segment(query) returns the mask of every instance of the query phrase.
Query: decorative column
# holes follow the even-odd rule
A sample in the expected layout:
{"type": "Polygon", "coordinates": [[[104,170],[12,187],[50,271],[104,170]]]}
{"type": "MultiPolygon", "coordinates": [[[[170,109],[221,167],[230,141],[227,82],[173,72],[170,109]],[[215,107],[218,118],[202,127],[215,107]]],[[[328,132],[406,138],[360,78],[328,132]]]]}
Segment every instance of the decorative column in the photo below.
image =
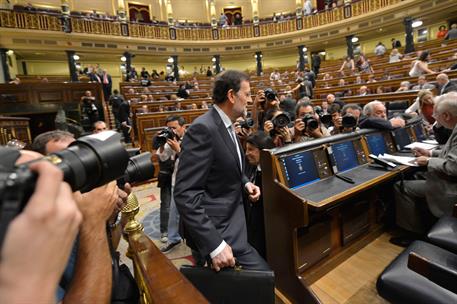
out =
{"type": "Polygon", "coordinates": [[[307,61],[307,54],[306,56],[307,49],[304,45],[300,45],[298,46],[299,62],[299,67],[298,67],[300,71],[304,71],[305,67],[305,66],[308,62],[307,61]]]}
{"type": "Polygon", "coordinates": [[[217,28],[218,23],[217,18],[215,5],[215,1],[213,0],[208,0],[209,6],[210,16],[211,24],[213,28],[217,28]]]}
{"type": "Polygon", "coordinates": [[[262,59],[263,56],[261,51],[257,51],[259,52],[256,52],[254,57],[256,58],[256,68],[257,76],[261,76],[263,74],[262,59]]]}
{"type": "Polygon", "coordinates": [[[125,58],[125,64],[126,76],[125,81],[129,81],[130,79],[131,68],[132,58],[132,54],[126,51],[126,52],[123,53],[123,55],[125,58]]]}
{"type": "Polygon", "coordinates": [[[8,54],[7,56],[8,49],[2,48],[0,48],[0,83],[7,83],[11,80],[8,63],[7,61],[8,59],[8,54]]]}
{"type": "Polygon", "coordinates": [[[71,21],[70,14],[70,6],[68,0],[61,0],[61,11],[62,15],[61,19],[62,25],[62,31],[66,33],[71,33],[72,31],[71,21]]]}
{"type": "Polygon", "coordinates": [[[221,71],[220,59],[220,55],[214,55],[212,59],[214,69],[216,74],[219,74],[221,71]]]}
{"type": "Polygon", "coordinates": [[[348,35],[350,36],[346,36],[347,52],[347,56],[354,58],[354,52],[352,38],[355,36],[353,35],[348,35]]]}
{"type": "Polygon", "coordinates": [[[258,0],[251,0],[252,11],[253,17],[253,23],[254,25],[258,25],[259,23],[259,17],[258,4],[258,0]]]}
{"type": "Polygon", "coordinates": [[[179,81],[179,71],[178,60],[178,56],[176,55],[171,56],[172,60],[173,58],[172,68],[173,74],[176,81],[179,81]]]}
{"type": "Polygon", "coordinates": [[[410,17],[406,17],[403,22],[405,27],[405,48],[404,52],[405,54],[410,53],[415,51],[413,35],[413,26],[412,28],[413,19],[410,17]]]}
{"type": "Polygon", "coordinates": [[[175,25],[175,21],[174,20],[172,7],[171,0],[166,0],[166,6],[167,16],[168,24],[169,26],[173,26],[175,25]]]}
{"type": "Polygon", "coordinates": [[[77,82],[79,81],[76,67],[76,62],[78,58],[75,51],[71,50],[67,50],[66,53],[67,53],[68,67],[69,65],[70,81],[73,82],[77,82]]]}
{"type": "Polygon", "coordinates": [[[303,18],[303,1],[301,0],[296,0],[296,30],[302,30],[303,28],[303,21],[302,16],[303,18]]]}
{"type": "Polygon", "coordinates": [[[118,0],[118,4],[117,15],[119,17],[119,21],[124,22],[128,21],[127,20],[126,13],[125,9],[124,0],[118,0]]]}

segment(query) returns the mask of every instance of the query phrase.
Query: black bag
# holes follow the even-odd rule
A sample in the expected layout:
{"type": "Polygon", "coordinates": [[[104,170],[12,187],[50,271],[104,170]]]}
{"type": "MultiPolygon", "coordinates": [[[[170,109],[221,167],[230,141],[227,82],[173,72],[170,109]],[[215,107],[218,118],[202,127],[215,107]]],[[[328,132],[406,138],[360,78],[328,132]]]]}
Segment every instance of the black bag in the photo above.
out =
{"type": "Polygon", "coordinates": [[[135,280],[130,272],[129,268],[124,264],[119,265],[119,253],[117,252],[114,254],[116,255],[113,259],[113,268],[112,266],[113,274],[112,289],[111,304],[139,304],[139,291],[135,280]]]}
{"type": "Polygon", "coordinates": [[[265,271],[245,270],[237,268],[225,268],[218,272],[206,267],[196,267],[185,265],[180,268],[181,273],[207,298],[209,302],[217,304],[221,303],[226,304],[234,303],[238,304],[247,303],[275,304],[274,283],[274,271],[265,271]]]}

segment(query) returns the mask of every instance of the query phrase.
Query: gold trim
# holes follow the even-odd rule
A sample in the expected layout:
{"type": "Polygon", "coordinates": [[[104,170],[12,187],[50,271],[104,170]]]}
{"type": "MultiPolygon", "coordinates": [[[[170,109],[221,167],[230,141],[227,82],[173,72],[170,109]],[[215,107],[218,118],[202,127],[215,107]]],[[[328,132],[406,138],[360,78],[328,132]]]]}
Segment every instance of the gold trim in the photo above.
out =
{"type": "Polygon", "coordinates": [[[137,5],[148,6],[149,8],[149,19],[152,20],[152,14],[151,16],[152,11],[152,7],[151,4],[142,3],[135,1],[125,1],[124,3],[126,4],[125,11],[127,18],[128,21],[130,21],[130,17],[129,10],[130,12],[129,4],[137,5]]]}

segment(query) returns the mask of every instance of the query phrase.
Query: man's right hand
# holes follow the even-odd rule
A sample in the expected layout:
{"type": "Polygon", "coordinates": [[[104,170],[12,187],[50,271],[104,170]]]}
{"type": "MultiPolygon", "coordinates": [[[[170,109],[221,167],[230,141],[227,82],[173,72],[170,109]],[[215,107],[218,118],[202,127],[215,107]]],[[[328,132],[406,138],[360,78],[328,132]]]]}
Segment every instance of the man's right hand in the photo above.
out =
{"type": "Polygon", "coordinates": [[[272,129],[273,131],[274,126],[272,122],[273,121],[268,120],[266,122],[265,120],[264,127],[264,131],[265,133],[269,133],[272,129]]]}
{"type": "Polygon", "coordinates": [[[397,128],[406,126],[405,125],[405,121],[401,118],[397,117],[393,117],[395,118],[390,119],[390,121],[392,125],[392,127],[397,128]]]}
{"type": "Polygon", "coordinates": [[[212,259],[212,266],[216,272],[220,271],[220,269],[227,267],[234,267],[235,265],[235,259],[231,248],[227,243],[226,245],[222,251],[212,259]]]}
{"type": "Polygon", "coordinates": [[[305,128],[305,122],[304,124],[303,119],[299,118],[297,120],[296,118],[294,125],[295,131],[295,135],[301,134],[305,128]]]}
{"type": "Polygon", "coordinates": [[[417,157],[424,156],[431,157],[432,155],[432,154],[431,150],[424,149],[424,148],[417,147],[413,149],[413,154],[417,157]]]}

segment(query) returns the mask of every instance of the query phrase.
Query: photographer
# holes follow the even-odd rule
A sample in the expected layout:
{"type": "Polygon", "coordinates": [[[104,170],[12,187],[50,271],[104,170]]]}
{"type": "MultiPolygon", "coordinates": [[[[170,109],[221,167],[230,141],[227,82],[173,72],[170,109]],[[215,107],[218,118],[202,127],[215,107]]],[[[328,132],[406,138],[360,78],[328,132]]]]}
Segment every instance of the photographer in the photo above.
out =
{"type": "Polygon", "coordinates": [[[290,123],[290,119],[288,115],[284,112],[279,110],[273,109],[266,114],[266,118],[264,128],[265,133],[269,134],[272,139],[276,147],[281,147],[288,144],[292,143],[292,135],[291,131],[288,126],[290,123]]]}
{"type": "Polygon", "coordinates": [[[257,122],[257,126],[259,130],[264,130],[265,116],[268,111],[273,109],[278,110],[280,102],[275,91],[270,88],[263,90],[258,90],[258,91],[254,100],[253,111],[253,116],[252,114],[253,120],[257,122]]]}
{"type": "Polygon", "coordinates": [[[161,201],[161,220],[160,225],[162,231],[167,231],[167,236],[166,241],[163,233],[162,236],[161,241],[167,244],[161,248],[162,252],[167,253],[169,252],[182,242],[178,231],[179,225],[179,216],[173,198],[173,193],[174,181],[176,174],[178,156],[181,151],[181,142],[185,132],[185,120],[180,116],[169,116],[166,121],[167,129],[158,134],[156,141],[160,146],[157,151],[157,154],[160,162],[168,162],[169,166],[161,179],[166,179],[165,189],[161,188],[161,200],[162,200],[162,190],[166,191],[170,191],[170,193],[164,193],[165,199],[169,199],[168,202],[161,201]]]}
{"type": "MultiPolygon", "coordinates": [[[[34,192],[23,211],[10,223],[1,249],[0,270],[0,303],[54,303],[56,289],[69,257],[82,217],[72,196],[70,187],[63,180],[63,175],[61,171],[46,161],[33,162],[28,168],[37,173],[38,178],[34,192]]],[[[22,151],[19,162],[25,162],[42,156],[28,151],[22,151]]]]}
{"type": "MultiPolygon", "coordinates": [[[[118,213],[126,201],[127,193],[117,188],[115,180],[114,181],[85,193],[75,192],[74,198],[83,216],[83,222],[66,268],[58,289],[57,300],[65,302],[85,302],[104,303],[110,300],[112,289],[112,259],[108,244],[108,238],[105,224],[109,222],[113,234],[118,227],[116,221],[118,213]]],[[[67,136],[61,136],[61,131],[51,131],[36,137],[31,147],[46,154],[64,150],[74,139],[67,136]]],[[[112,241],[117,245],[118,239],[112,241]]],[[[117,233],[117,238],[121,237],[117,233]]]]}
{"type": "Polygon", "coordinates": [[[81,108],[82,120],[84,120],[87,122],[83,124],[85,131],[91,131],[92,126],[95,122],[100,120],[99,110],[98,109],[95,101],[95,97],[91,95],[93,94],[89,90],[84,93],[86,94],[81,97],[81,108]]]}
{"type": "Polygon", "coordinates": [[[311,140],[318,138],[329,136],[331,135],[329,131],[321,122],[319,117],[314,110],[312,103],[308,101],[304,101],[297,104],[296,109],[296,115],[297,119],[295,120],[294,129],[294,141],[299,142],[311,140]]]}
{"type": "Polygon", "coordinates": [[[246,145],[246,141],[248,137],[252,134],[254,125],[254,121],[250,116],[248,112],[248,116],[246,118],[242,117],[237,118],[236,122],[234,123],[235,131],[236,134],[240,140],[241,144],[245,149],[246,145]]]}

